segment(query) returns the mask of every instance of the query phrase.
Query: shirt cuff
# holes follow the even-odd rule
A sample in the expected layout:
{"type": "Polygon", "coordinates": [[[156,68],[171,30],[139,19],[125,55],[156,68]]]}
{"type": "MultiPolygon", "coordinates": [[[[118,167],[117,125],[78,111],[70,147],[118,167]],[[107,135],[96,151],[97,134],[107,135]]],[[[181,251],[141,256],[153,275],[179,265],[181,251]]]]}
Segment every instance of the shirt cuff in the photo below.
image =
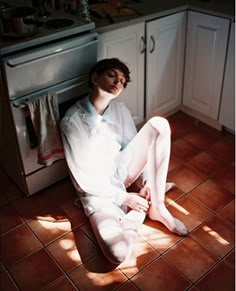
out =
{"type": "Polygon", "coordinates": [[[127,197],[128,193],[126,191],[122,190],[118,190],[117,194],[116,192],[116,197],[114,202],[116,205],[121,206],[124,202],[127,197]]]}

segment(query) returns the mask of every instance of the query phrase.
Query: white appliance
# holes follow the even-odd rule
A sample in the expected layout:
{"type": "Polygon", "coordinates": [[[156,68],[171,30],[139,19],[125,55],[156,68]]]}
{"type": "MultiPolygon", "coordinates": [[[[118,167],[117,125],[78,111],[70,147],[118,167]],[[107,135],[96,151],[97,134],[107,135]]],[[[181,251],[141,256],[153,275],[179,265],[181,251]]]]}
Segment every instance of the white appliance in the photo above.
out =
{"type": "Polygon", "coordinates": [[[53,33],[48,34],[48,38],[39,34],[39,40],[35,35],[27,48],[22,46],[25,46],[23,39],[21,44],[18,39],[15,45],[1,47],[1,70],[0,93],[1,123],[0,151],[1,155],[1,165],[4,170],[27,196],[29,196],[50,185],[62,179],[68,175],[67,167],[64,159],[57,161],[48,167],[37,164],[37,145],[30,126],[28,109],[24,104],[25,100],[38,97],[48,92],[57,93],[60,112],[62,116],[66,109],[79,98],[88,93],[88,74],[91,67],[97,60],[97,34],[90,29],[94,26],[86,24],[83,29],[78,26],[78,33],[74,33],[75,27],[72,27],[72,32],[68,27],[66,33],[64,29],[60,38],[57,30],[55,39],[52,43],[53,33]]]}

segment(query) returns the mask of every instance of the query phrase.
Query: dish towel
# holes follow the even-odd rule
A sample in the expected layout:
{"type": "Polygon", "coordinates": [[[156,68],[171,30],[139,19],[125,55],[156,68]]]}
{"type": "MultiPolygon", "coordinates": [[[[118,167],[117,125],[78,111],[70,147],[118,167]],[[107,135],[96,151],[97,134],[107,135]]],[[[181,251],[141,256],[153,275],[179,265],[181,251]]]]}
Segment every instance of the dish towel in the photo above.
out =
{"type": "Polygon", "coordinates": [[[64,158],[64,152],[59,129],[59,111],[57,99],[57,94],[48,93],[44,95],[27,101],[24,103],[28,106],[31,118],[38,141],[38,163],[46,166],[50,166],[54,162],[59,159],[64,158]]]}

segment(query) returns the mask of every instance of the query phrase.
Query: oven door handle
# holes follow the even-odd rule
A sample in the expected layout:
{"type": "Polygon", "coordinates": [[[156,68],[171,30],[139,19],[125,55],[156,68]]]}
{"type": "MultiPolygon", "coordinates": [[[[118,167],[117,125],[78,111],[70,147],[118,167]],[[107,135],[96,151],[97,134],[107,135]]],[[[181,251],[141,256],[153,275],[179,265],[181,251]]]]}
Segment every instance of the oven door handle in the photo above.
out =
{"type": "Polygon", "coordinates": [[[83,45],[71,47],[66,49],[57,49],[53,52],[51,52],[47,54],[44,53],[46,52],[40,52],[36,55],[38,56],[34,58],[25,59],[25,56],[14,58],[6,62],[6,65],[13,68],[21,65],[26,64],[30,62],[39,60],[43,58],[51,57],[51,56],[66,52],[69,52],[75,50],[82,49],[89,46],[94,44],[97,43],[97,40],[93,40],[93,41],[88,42],[83,45]]]}
{"type": "MultiPolygon", "coordinates": [[[[23,102],[19,104],[15,103],[12,103],[12,104],[15,108],[24,109],[28,106],[23,102]]],[[[26,99],[25,101],[27,101],[26,99]]]]}
{"type": "MultiPolygon", "coordinates": [[[[59,89],[53,88],[55,89],[49,92],[54,93],[52,92],[56,93],[58,96],[58,104],[62,103],[67,101],[69,99],[63,99],[60,98],[60,94],[65,93],[63,92],[70,91],[68,90],[78,87],[76,86],[81,86],[86,83],[87,83],[87,78],[84,79],[84,78],[79,81],[76,82],[78,83],[72,84],[70,85],[65,88],[66,87],[58,88],[59,89]]],[[[20,102],[12,102],[13,107],[20,109],[25,109],[27,106],[26,102],[33,99],[38,98],[44,94],[47,94],[47,91],[43,91],[42,93],[37,96],[24,98],[25,99],[20,102]]]]}

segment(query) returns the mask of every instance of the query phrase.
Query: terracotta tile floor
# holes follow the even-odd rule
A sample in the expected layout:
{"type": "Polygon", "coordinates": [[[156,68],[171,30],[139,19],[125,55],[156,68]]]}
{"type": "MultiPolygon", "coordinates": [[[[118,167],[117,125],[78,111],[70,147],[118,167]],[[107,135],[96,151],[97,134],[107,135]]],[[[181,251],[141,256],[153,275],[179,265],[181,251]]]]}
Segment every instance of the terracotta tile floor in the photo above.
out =
{"type": "Polygon", "coordinates": [[[0,233],[1,245],[0,254],[1,282],[0,291],[21,290],[31,291],[40,290],[117,290],[122,291],[151,290],[189,290],[193,291],[200,290],[235,290],[235,192],[235,175],[234,136],[226,132],[220,132],[180,112],[168,118],[172,129],[172,148],[168,179],[176,183],[176,188],[170,191],[166,196],[166,204],[172,214],[184,221],[190,232],[187,237],[180,237],[171,233],[161,224],[147,219],[143,225],[130,258],[118,267],[114,267],[102,256],[83,210],[74,206],[74,190],[68,178],[44,190],[30,198],[26,198],[15,186],[5,174],[1,171],[0,206],[0,233]]]}

